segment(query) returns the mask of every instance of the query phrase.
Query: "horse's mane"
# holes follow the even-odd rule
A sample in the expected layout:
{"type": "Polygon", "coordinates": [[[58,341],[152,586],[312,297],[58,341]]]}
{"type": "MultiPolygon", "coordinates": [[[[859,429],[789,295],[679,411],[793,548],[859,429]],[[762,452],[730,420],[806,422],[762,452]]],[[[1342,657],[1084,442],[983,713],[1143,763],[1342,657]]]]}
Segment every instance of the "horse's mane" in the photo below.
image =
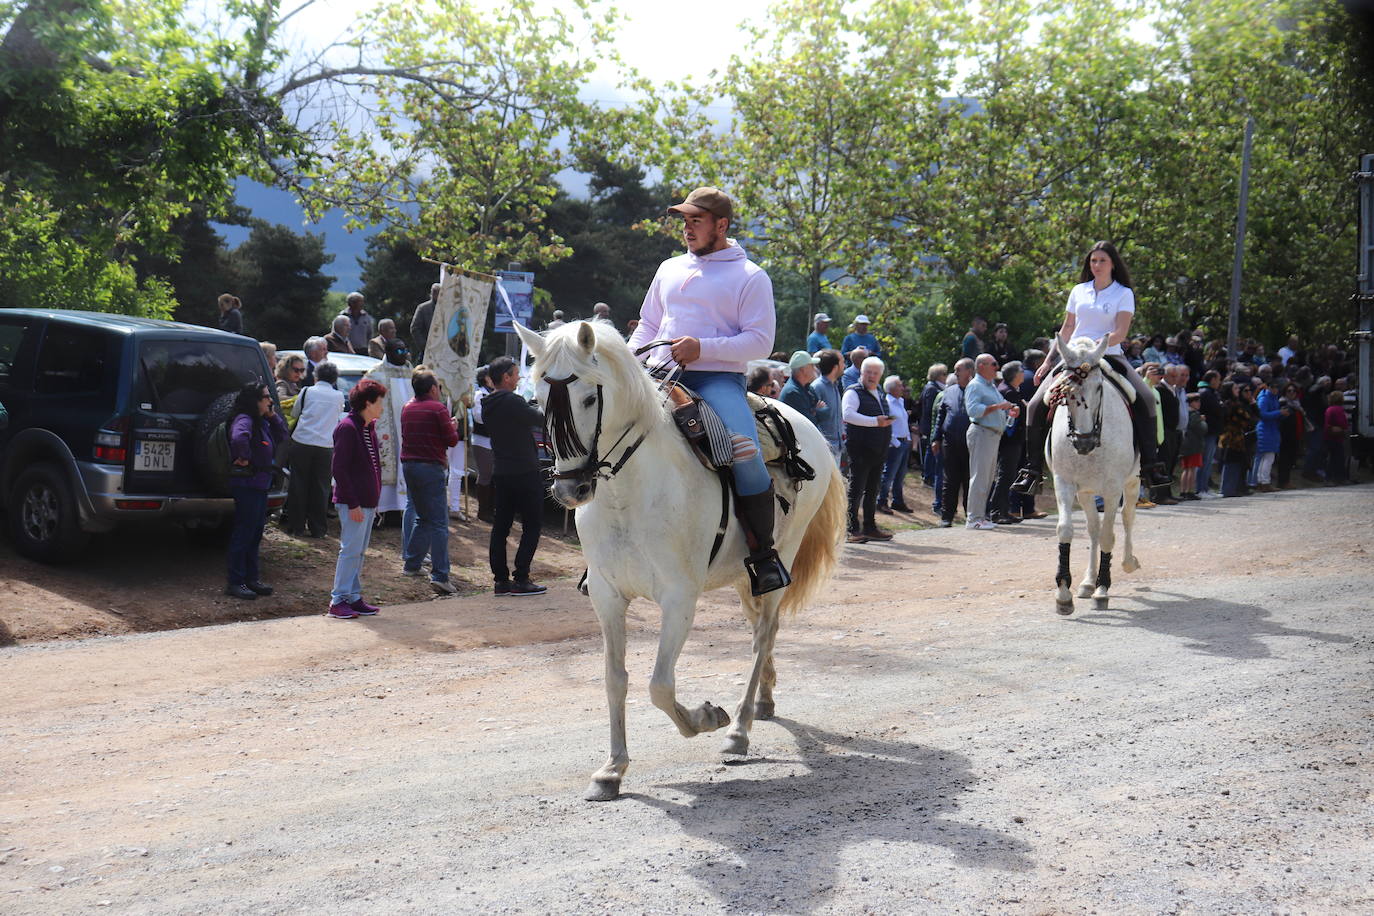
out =
{"type": "Polygon", "coordinates": [[[599,321],[586,322],[595,334],[596,342],[590,360],[578,340],[579,329],[584,322],[571,322],[547,334],[544,353],[537,359],[534,369],[536,383],[543,375],[547,366],[561,362],[569,363],[579,378],[602,386],[610,392],[618,410],[627,413],[626,420],[645,430],[666,418],[666,412],[662,408],[662,397],[656,386],[612,324],[599,321]]]}

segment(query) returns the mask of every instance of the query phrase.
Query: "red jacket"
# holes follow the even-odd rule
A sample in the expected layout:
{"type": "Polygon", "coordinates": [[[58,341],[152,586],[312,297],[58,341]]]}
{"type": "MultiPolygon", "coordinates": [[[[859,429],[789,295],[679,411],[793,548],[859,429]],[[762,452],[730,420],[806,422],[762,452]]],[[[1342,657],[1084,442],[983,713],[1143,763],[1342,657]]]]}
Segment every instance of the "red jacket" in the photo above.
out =
{"type": "Polygon", "coordinates": [[[447,450],[458,443],[457,430],[445,406],[430,394],[418,395],[403,407],[401,415],[401,436],[402,442],[400,460],[405,461],[422,461],[448,465],[447,450]]]}

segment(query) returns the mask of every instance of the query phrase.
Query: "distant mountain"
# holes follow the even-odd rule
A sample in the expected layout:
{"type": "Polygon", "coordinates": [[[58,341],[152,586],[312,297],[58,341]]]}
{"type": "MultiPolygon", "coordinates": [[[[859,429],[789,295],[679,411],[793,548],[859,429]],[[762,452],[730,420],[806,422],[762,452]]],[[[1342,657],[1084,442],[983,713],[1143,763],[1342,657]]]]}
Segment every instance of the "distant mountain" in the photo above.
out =
{"type": "MultiPolygon", "coordinates": [[[[307,223],[303,211],[290,193],[263,185],[246,178],[240,178],[235,185],[236,202],[249,210],[254,217],[286,226],[297,232],[304,231],[325,235],[325,249],[335,257],[323,271],[336,277],[332,290],[345,293],[361,287],[359,258],[364,255],[367,241],[377,230],[372,227],[350,233],[345,227],[346,218],[340,210],[329,210],[318,224],[307,223]]],[[[249,228],[215,223],[215,228],[225,239],[230,248],[234,248],[247,239],[249,228]]]]}

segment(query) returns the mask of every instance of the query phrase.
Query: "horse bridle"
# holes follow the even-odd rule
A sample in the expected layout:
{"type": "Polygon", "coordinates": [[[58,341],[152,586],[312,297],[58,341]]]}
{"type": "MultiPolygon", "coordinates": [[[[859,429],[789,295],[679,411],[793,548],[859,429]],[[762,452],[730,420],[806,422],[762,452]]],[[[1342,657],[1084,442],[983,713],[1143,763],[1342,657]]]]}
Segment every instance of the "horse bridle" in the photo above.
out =
{"type": "MultiPolygon", "coordinates": [[[[545,423],[545,432],[553,446],[555,458],[570,455],[587,455],[587,460],[579,467],[570,471],[553,473],[550,479],[579,481],[594,487],[597,480],[610,480],[623,468],[647,437],[649,430],[640,433],[615,463],[601,459],[599,450],[604,408],[603,385],[596,384],[597,409],[596,421],[590,447],[583,445],[572,422],[571,397],[567,387],[579,379],[575,373],[565,377],[556,379],[545,376],[543,380],[550,388],[549,402],[545,423]]],[[[629,424],[607,451],[608,456],[615,451],[634,429],[634,424],[629,424]]],[[[651,349],[672,343],[664,340],[650,342],[634,352],[639,356],[651,349]]]]}
{"type": "MultiPolygon", "coordinates": [[[[1068,406],[1078,405],[1086,409],[1090,408],[1083,390],[1083,385],[1097,365],[1083,363],[1067,371],[1054,386],[1055,390],[1052,394],[1054,403],[1062,403],[1068,406]]],[[[1070,440],[1081,454],[1088,454],[1100,444],[1102,429],[1102,405],[1103,397],[1100,390],[1096,407],[1093,411],[1093,428],[1087,433],[1076,430],[1072,409],[1067,412],[1067,425],[1070,440]],[[1086,444],[1086,449],[1079,449],[1079,442],[1086,444]]]]}

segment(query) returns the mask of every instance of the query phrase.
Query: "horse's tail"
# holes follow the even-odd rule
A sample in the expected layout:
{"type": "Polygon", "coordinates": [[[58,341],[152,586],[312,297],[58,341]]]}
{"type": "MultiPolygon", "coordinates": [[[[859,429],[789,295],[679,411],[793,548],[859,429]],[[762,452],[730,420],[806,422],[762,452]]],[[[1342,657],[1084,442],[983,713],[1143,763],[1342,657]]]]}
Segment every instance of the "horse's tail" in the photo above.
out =
{"type": "Polygon", "coordinates": [[[847,511],[847,494],[845,481],[836,467],[832,471],[823,502],[810,520],[792,566],[793,581],[786,591],[779,606],[780,613],[787,614],[795,613],[810,604],[830,577],[836,564],[840,542],[845,530],[847,511]]]}

